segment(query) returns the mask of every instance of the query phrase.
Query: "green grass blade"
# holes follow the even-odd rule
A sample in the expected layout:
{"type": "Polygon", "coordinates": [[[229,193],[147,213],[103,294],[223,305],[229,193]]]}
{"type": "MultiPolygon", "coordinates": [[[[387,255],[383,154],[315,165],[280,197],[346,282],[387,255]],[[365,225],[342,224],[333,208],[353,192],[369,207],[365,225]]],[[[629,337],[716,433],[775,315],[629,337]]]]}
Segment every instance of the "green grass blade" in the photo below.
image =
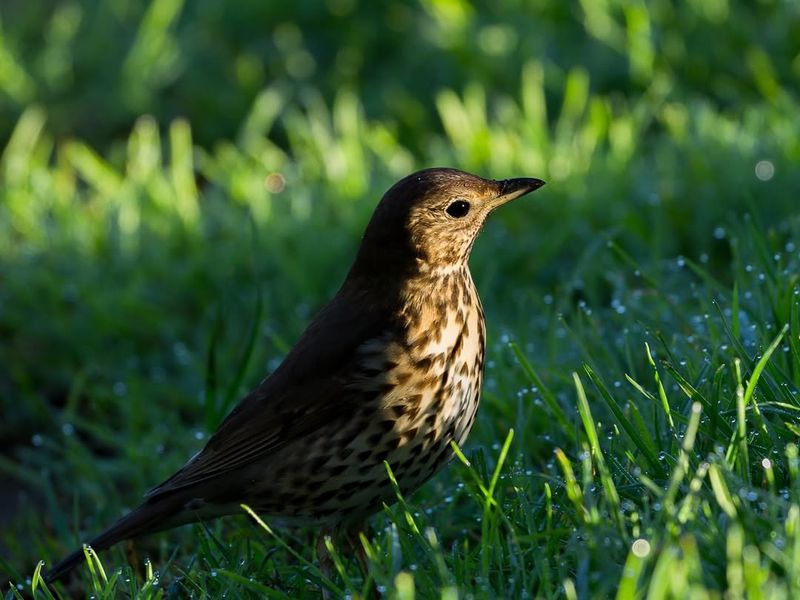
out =
{"type": "Polygon", "coordinates": [[[721,509],[732,519],[736,518],[738,512],[732,496],[724,479],[720,467],[715,464],[711,464],[708,471],[709,479],[714,496],[721,509]]]}
{"type": "Polygon", "coordinates": [[[249,506],[242,504],[241,507],[256,523],[259,527],[269,534],[270,538],[274,540],[278,545],[291,555],[300,563],[311,570],[324,586],[333,593],[338,595],[342,595],[343,591],[329,579],[322,574],[317,565],[308,560],[291,547],[266,524],[249,506]]]}
{"type": "Polygon", "coordinates": [[[636,447],[644,456],[647,461],[658,477],[664,477],[666,473],[663,466],[659,463],[655,444],[651,438],[644,437],[644,430],[637,428],[627,417],[619,405],[608,390],[602,381],[588,365],[584,365],[584,369],[587,374],[614,415],[618,423],[629,437],[636,447]]]}
{"type": "Polygon", "coordinates": [[[511,342],[511,348],[516,358],[526,375],[533,385],[537,387],[541,395],[561,429],[566,433],[571,432],[574,428],[570,422],[555,396],[551,391],[543,382],[523,353],[516,342],[511,342]]]}
{"type": "Polygon", "coordinates": [[[275,589],[253,579],[231,571],[226,569],[216,569],[216,573],[234,582],[239,588],[257,593],[259,597],[280,600],[290,600],[291,597],[284,592],[275,589]]]}
{"type": "Polygon", "coordinates": [[[623,569],[616,596],[616,600],[636,600],[638,583],[641,577],[643,570],[647,563],[647,559],[651,552],[650,543],[641,538],[634,541],[626,559],[623,569]]]}
{"type": "Polygon", "coordinates": [[[240,396],[240,390],[253,356],[260,331],[260,328],[263,315],[263,298],[261,288],[256,286],[256,304],[253,317],[250,325],[248,338],[241,356],[238,362],[234,376],[227,388],[225,396],[225,400],[222,406],[222,413],[227,413],[229,409],[240,396]]]}
{"type": "Polygon", "coordinates": [[[747,383],[743,398],[745,407],[748,406],[753,398],[754,391],[760,377],[769,360],[781,341],[787,331],[790,325],[786,324],[768,347],[756,364],[750,377],[747,383]]]}
{"type": "Polygon", "coordinates": [[[575,384],[578,400],[578,408],[589,442],[590,447],[601,476],[601,480],[612,514],[620,528],[624,527],[620,519],[619,507],[620,499],[604,457],[586,395],[581,380],[577,373],[573,373],[573,379],[575,384]]]}
{"type": "Polygon", "coordinates": [[[659,398],[670,428],[674,435],[676,432],[672,416],[671,410],[661,378],[651,352],[649,344],[645,342],[646,353],[648,361],[652,368],[653,368],[654,378],[658,391],[659,398]]]}

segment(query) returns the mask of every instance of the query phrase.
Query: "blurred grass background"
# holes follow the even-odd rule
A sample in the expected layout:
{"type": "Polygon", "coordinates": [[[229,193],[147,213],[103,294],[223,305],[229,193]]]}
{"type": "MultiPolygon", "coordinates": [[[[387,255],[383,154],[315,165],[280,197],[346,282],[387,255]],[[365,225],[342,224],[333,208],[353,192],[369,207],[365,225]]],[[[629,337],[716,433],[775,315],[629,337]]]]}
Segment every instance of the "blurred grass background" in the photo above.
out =
{"type": "MultiPolygon", "coordinates": [[[[613,390],[628,419],[637,406],[626,373],[658,393],[643,344],[658,339],[674,369],[669,401],[686,389],[678,375],[721,403],[736,397],[735,357],[753,367],[776,334],[797,315],[798,210],[800,194],[800,5],[786,1],[516,1],[421,0],[412,3],[345,0],[286,3],[159,0],[3,1],[0,12],[0,468],[8,484],[2,492],[4,566],[14,581],[23,581],[39,558],[52,559],[117,515],[194,452],[240,395],[272,369],[344,276],[366,220],[383,190],[414,168],[446,164],[490,176],[537,176],[549,181],[546,189],[495,216],[476,247],[471,266],[487,310],[493,354],[484,404],[470,447],[481,457],[514,426],[516,472],[532,495],[542,494],[541,478],[566,495],[568,476],[551,457],[559,445],[580,468],[584,437],[571,374],[587,363],[613,390]],[[532,364],[565,413],[557,428],[545,410],[509,342],[532,364]]],[[[524,591],[532,595],[570,595],[569,579],[586,591],[615,589],[636,527],[628,509],[626,534],[610,534],[618,558],[602,565],[603,548],[565,542],[586,536],[584,519],[575,531],[529,534],[555,558],[524,591]]],[[[770,385],[781,391],[778,434],[754,444],[755,456],[772,457],[794,441],[800,349],[792,328],[770,385]]],[[[431,525],[456,544],[474,521],[474,506],[436,503],[467,475],[453,468],[413,498],[436,512],[431,525]]],[[[668,472],[641,463],[647,452],[619,442],[620,415],[607,440],[615,474],[629,483],[631,503],[656,492],[625,474],[639,468],[664,487],[668,472]]],[[[775,489],[765,518],[756,507],[742,534],[752,543],[782,525],[796,492],[787,482],[785,498],[775,489]]],[[[667,436],[673,418],[666,412],[645,417],[655,450],[677,458],[685,431],[667,436]]],[[[702,589],[721,591],[731,585],[725,556],[703,557],[702,589]]],[[[467,566],[454,585],[477,594],[517,595],[519,588],[471,578],[467,566]]],[[[797,587],[800,570],[775,557],[764,560],[764,574],[797,587]]],[[[719,433],[714,417],[699,426],[709,449],[739,447],[719,433]]],[[[751,481],[749,467],[726,455],[722,472],[751,481]]],[[[610,424],[614,412],[595,390],[592,409],[610,424]]],[[[706,541],[718,554],[730,531],[726,526],[706,541]]],[[[710,515],[731,516],[708,487],[710,515]]],[[[653,532],[669,530],[659,514],[650,514],[653,532]]],[[[197,550],[188,531],[180,539],[187,554],[197,550]]],[[[662,587],[652,560],[643,572],[662,587]]],[[[177,545],[156,541],[163,558],[177,545]]],[[[690,403],[682,402],[683,428],[690,420],[690,403]]],[[[278,581],[279,590],[299,585],[290,578],[278,581]]],[[[736,407],[718,405],[728,422],[736,407]]]]}

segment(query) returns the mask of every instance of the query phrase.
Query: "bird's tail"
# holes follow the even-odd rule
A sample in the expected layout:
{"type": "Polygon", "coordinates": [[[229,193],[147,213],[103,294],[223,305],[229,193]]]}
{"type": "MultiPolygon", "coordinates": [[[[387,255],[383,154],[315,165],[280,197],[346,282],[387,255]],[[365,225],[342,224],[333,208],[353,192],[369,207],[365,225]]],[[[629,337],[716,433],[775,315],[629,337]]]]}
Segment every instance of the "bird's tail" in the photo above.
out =
{"type": "MultiPolygon", "coordinates": [[[[173,526],[183,507],[183,502],[174,497],[157,497],[148,500],[137,508],[120,519],[109,528],[86,543],[95,551],[104,550],[123,540],[134,538],[140,535],[157,531],[173,526]]],[[[61,579],[85,560],[83,547],[77,549],[53,566],[43,577],[47,584],[61,579]]]]}

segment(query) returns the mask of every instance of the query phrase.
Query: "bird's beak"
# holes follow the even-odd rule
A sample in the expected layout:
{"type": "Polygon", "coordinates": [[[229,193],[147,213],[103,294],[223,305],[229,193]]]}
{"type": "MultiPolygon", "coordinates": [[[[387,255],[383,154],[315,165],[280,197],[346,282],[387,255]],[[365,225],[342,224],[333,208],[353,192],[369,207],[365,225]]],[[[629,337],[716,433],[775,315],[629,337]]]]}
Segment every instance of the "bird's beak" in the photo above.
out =
{"type": "Polygon", "coordinates": [[[545,182],[537,178],[515,178],[499,181],[495,181],[499,189],[498,195],[491,200],[492,209],[534,191],[543,186],[545,182]]]}

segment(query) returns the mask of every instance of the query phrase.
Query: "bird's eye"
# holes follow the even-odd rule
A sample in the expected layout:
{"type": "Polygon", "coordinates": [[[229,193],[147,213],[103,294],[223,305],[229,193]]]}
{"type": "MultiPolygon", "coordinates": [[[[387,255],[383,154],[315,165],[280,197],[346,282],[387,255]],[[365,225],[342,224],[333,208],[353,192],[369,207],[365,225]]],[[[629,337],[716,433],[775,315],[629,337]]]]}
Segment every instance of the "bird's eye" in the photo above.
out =
{"type": "Polygon", "coordinates": [[[446,208],[446,212],[452,217],[457,218],[461,218],[465,216],[469,212],[470,208],[470,204],[463,200],[457,200],[453,202],[446,208]]]}

